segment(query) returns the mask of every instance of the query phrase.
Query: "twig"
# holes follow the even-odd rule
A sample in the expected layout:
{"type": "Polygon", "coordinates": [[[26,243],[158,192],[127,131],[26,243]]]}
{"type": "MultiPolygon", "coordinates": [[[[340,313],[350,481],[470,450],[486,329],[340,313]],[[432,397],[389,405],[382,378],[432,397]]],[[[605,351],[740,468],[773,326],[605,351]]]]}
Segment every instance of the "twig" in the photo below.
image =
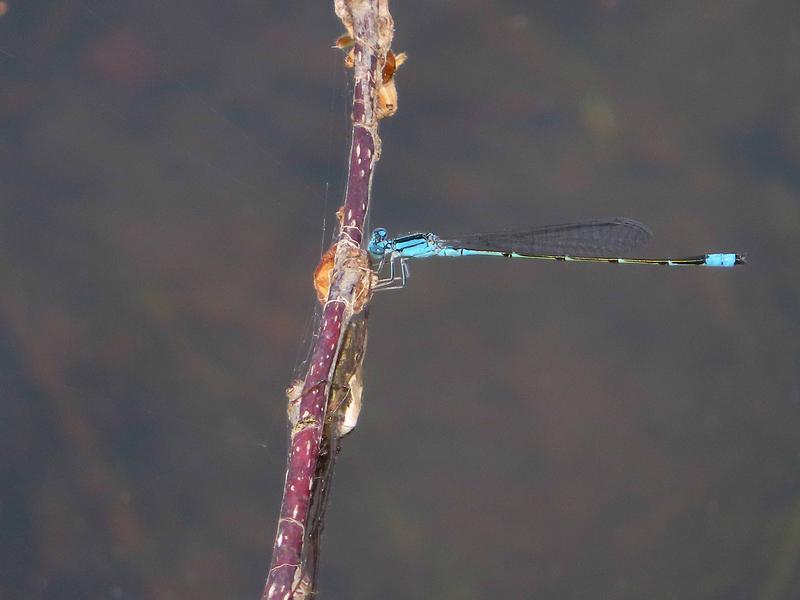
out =
{"type": "Polygon", "coordinates": [[[315,474],[320,455],[327,405],[330,399],[331,383],[345,332],[352,316],[362,311],[369,298],[372,275],[367,254],[361,247],[364,223],[369,206],[372,177],[380,152],[380,141],[377,131],[379,113],[377,98],[383,79],[382,71],[393,35],[393,23],[388,10],[388,0],[334,0],[335,9],[353,40],[354,94],[352,112],[353,123],[345,201],[340,210],[340,229],[335,245],[333,265],[329,278],[330,288],[323,309],[308,371],[302,386],[297,421],[292,428],[283,498],[270,568],[262,596],[263,600],[288,600],[308,595],[308,581],[304,581],[303,560],[315,474]]]}

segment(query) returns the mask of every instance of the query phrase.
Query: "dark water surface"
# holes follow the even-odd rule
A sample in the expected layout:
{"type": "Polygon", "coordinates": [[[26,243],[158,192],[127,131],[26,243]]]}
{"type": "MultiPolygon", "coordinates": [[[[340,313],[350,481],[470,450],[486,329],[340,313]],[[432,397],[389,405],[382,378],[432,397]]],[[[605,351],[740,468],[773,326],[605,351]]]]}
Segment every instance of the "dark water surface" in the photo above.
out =
{"type": "MultiPolygon", "coordinates": [[[[322,599],[483,598],[786,600],[800,597],[800,34],[797,3],[777,0],[498,2],[393,2],[397,48],[411,57],[398,73],[400,113],[382,126],[384,148],[375,179],[372,221],[398,233],[421,229],[447,234],[620,215],[641,219],[656,232],[649,254],[693,255],[708,250],[749,252],[750,265],[736,270],[675,270],[483,259],[414,263],[409,288],[377,296],[371,308],[364,412],[338,463],[321,562],[322,599]]],[[[341,197],[348,142],[348,75],[331,43],[342,31],[329,2],[9,0],[0,22],[0,490],[0,598],[257,598],[269,559],[283,479],[286,437],[284,390],[307,338],[314,298],[309,279],[320,253],[323,216],[330,225],[341,197]]]]}

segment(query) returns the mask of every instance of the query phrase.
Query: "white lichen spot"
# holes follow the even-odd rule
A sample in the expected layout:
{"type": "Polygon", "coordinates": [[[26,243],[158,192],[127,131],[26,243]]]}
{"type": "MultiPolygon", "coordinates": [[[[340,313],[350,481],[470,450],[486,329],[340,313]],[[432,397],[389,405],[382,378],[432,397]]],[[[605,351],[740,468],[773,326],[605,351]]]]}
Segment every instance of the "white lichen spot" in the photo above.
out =
{"type": "Polygon", "coordinates": [[[296,505],[292,512],[292,518],[296,519],[298,515],[299,509],[298,505],[297,507],[296,505]]]}
{"type": "Polygon", "coordinates": [[[360,158],[361,150],[360,144],[357,144],[356,149],[356,156],[360,158]]]}
{"type": "MultiPolygon", "coordinates": [[[[352,218],[352,210],[350,209],[348,209],[347,218],[347,220],[351,220],[352,218]]],[[[362,173],[363,175],[363,170],[362,173]]]]}
{"type": "Polygon", "coordinates": [[[364,178],[365,172],[362,168],[360,171],[360,176],[364,178]]]}

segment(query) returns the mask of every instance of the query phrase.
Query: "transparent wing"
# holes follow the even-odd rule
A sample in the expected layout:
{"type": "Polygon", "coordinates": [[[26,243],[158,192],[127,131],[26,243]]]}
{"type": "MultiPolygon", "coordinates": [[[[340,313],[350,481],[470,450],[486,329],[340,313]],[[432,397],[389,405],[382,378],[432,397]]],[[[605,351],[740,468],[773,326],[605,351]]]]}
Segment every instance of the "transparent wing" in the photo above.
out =
{"type": "Polygon", "coordinates": [[[615,217],[578,223],[559,224],[526,229],[488,233],[479,233],[440,238],[440,243],[448,247],[528,254],[569,255],[593,255],[610,253],[615,254],[643,245],[652,238],[652,233],[647,226],[635,220],[621,217],[615,217]]]}

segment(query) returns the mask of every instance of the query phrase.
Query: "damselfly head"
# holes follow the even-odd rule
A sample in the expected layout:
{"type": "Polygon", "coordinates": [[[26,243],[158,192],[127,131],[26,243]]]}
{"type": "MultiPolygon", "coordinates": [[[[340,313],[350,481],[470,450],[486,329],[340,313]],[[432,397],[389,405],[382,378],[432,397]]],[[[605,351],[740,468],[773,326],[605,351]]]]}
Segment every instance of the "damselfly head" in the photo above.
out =
{"type": "Polygon", "coordinates": [[[383,228],[377,228],[372,231],[368,248],[369,253],[376,259],[380,259],[385,255],[390,244],[388,237],[388,232],[383,228]]]}

